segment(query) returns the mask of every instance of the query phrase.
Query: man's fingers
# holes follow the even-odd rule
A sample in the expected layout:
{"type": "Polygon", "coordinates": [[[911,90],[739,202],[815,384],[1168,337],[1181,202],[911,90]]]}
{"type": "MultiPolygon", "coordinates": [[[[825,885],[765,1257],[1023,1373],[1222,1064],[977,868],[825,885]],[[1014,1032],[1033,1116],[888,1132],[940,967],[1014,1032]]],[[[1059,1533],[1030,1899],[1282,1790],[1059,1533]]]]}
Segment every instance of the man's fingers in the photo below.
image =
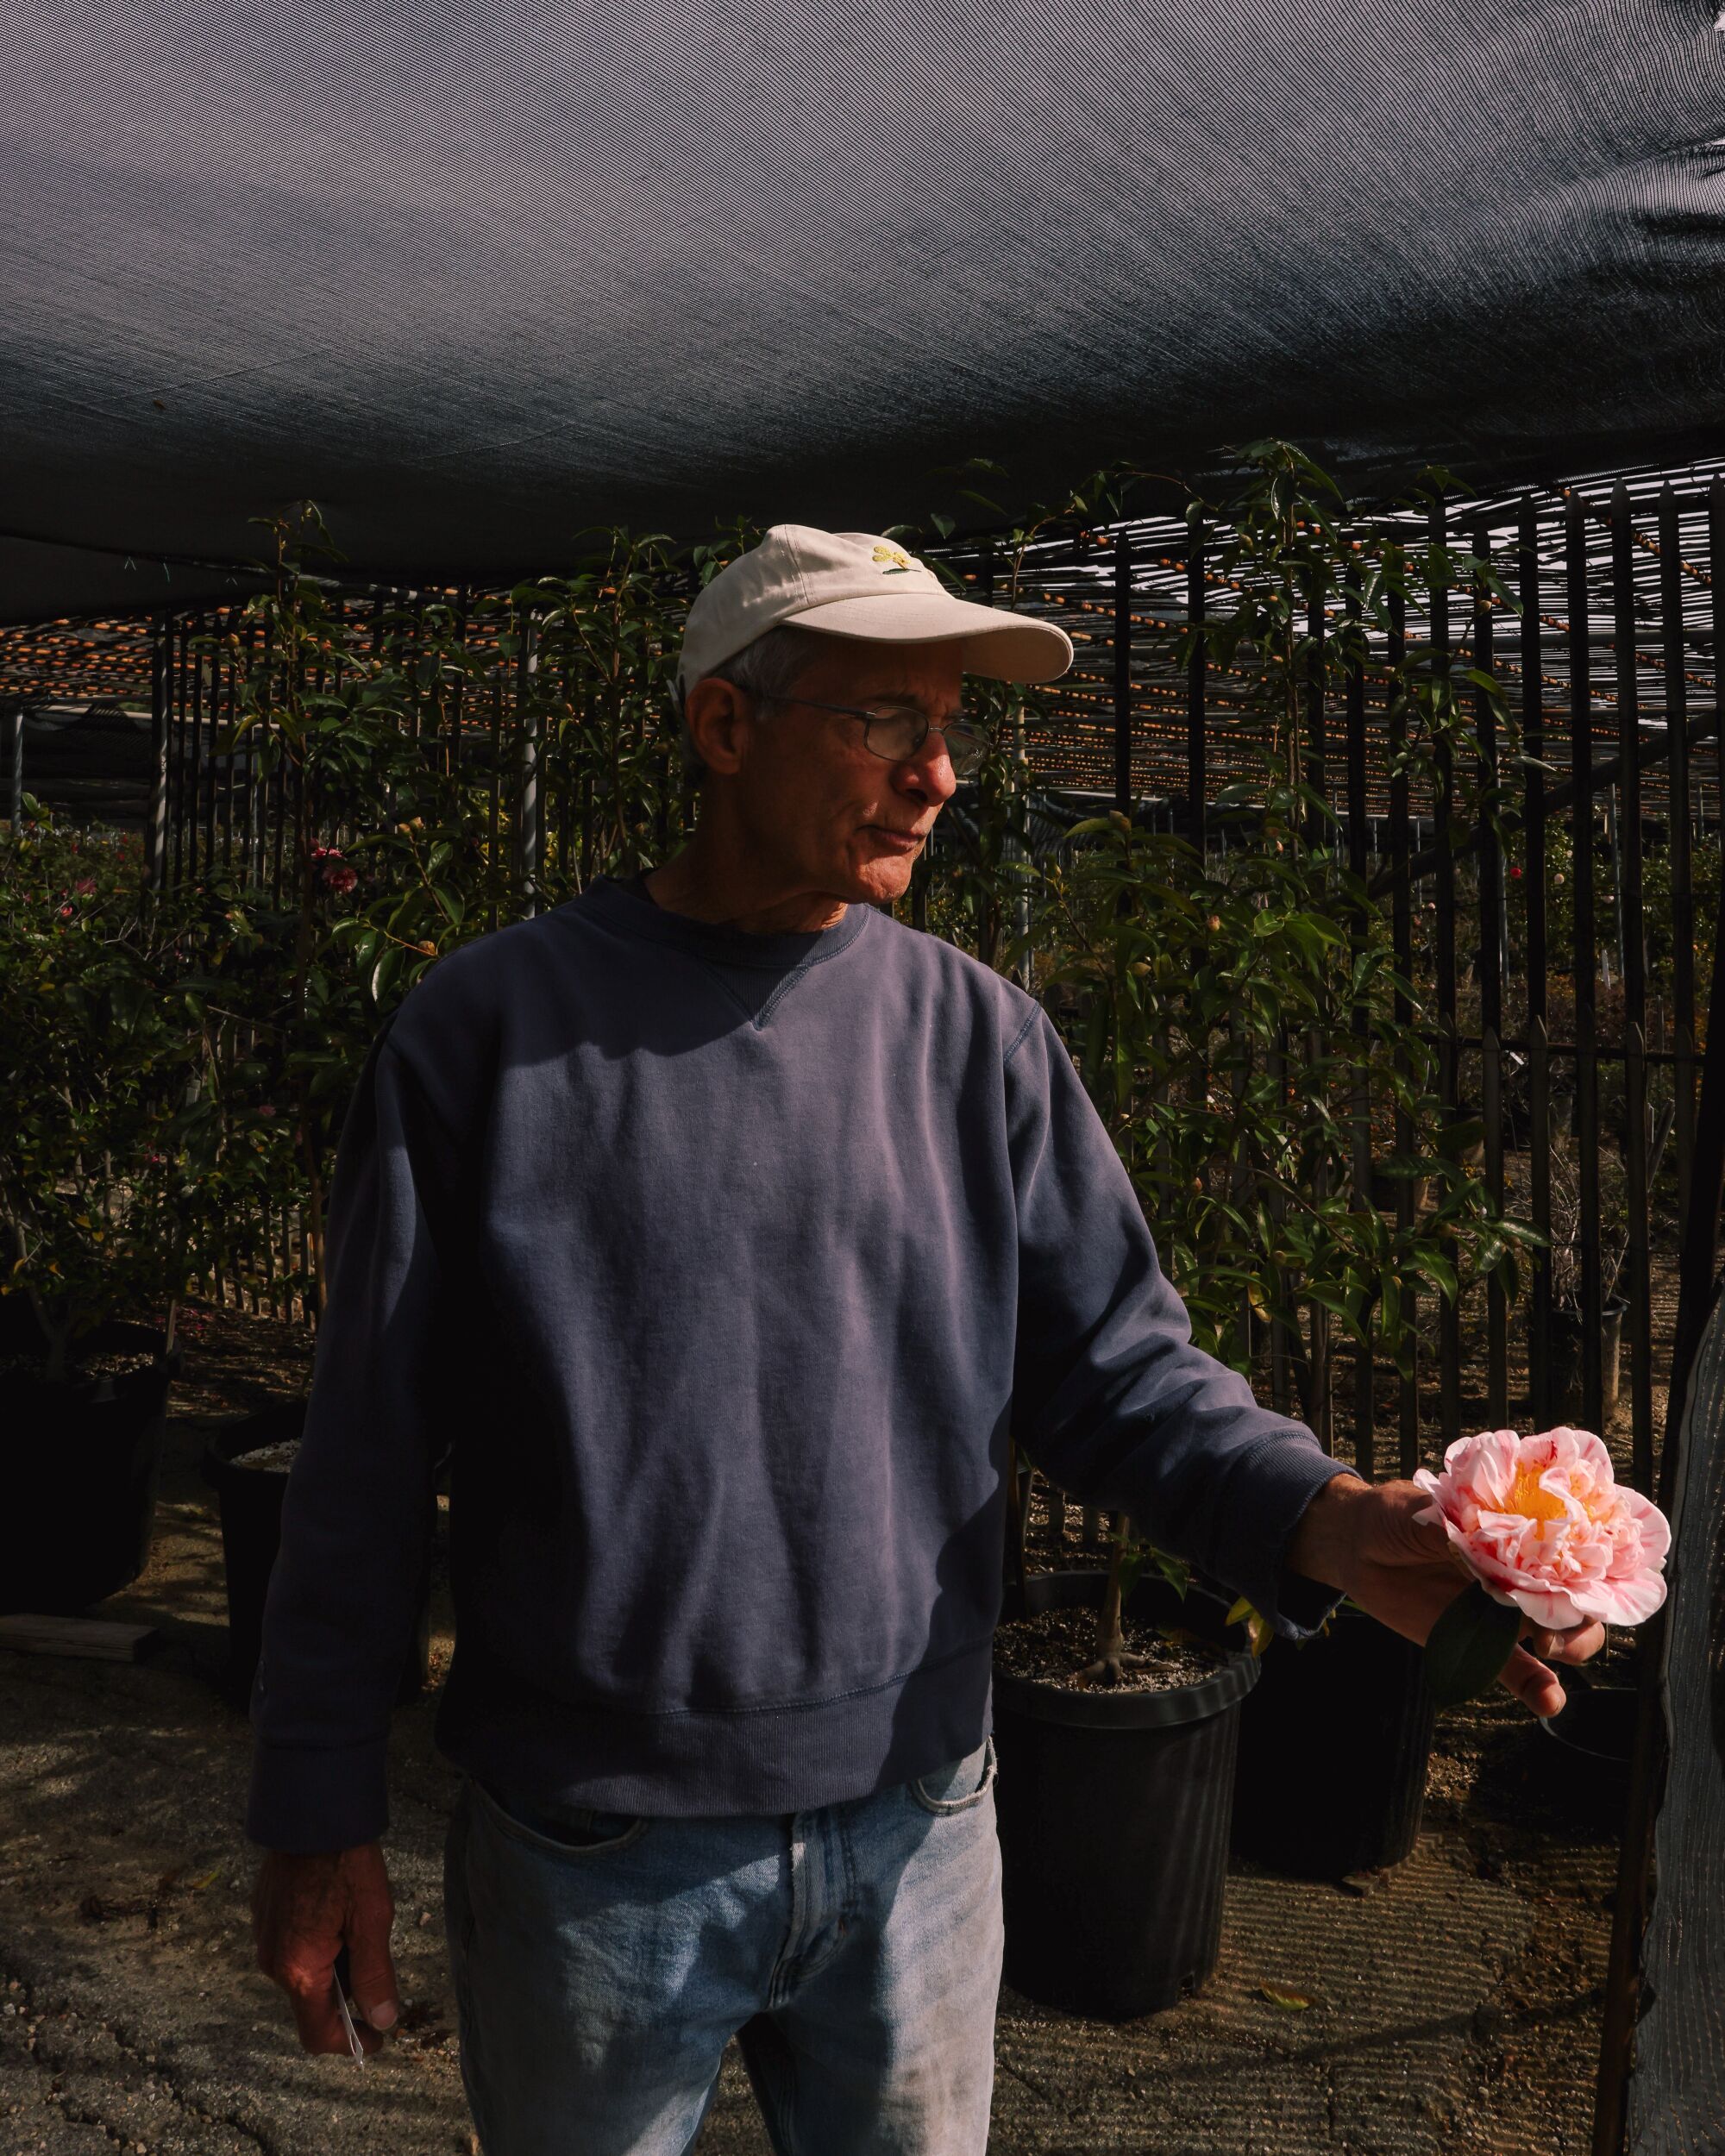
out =
{"type": "Polygon", "coordinates": [[[1543,1659],[1561,1661],[1574,1665],[1585,1662],[1603,1648],[1606,1640],[1605,1626],[1597,1620],[1591,1620],[1564,1631],[1534,1629],[1526,1636],[1524,1643],[1529,1652],[1543,1659]]]}
{"type": "Polygon", "coordinates": [[[350,2046],[337,2005],[332,1971],[326,1971],[321,1984],[298,1976],[282,1979],[292,2011],[300,2042],[305,2051],[315,2053],[349,2053],[350,2046]]]}
{"type": "Polygon", "coordinates": [[[398,1990],[389,1948],[393,1906],[387,1893],[367,1893],[356,1899],[348,1929],[351,1992],[366,2020],[375,2029],[386,2029],[394,2025],[399,2015],[398,1990]]]}
{"type": "Polygon", "coordinates": [[[1556,1675],[1521,1646],[1515,1648],[1498,1680],[1534,1714],[1546,1720],[1561,1711],[1565,1703],[1565,1695],[1556,1675]]]}

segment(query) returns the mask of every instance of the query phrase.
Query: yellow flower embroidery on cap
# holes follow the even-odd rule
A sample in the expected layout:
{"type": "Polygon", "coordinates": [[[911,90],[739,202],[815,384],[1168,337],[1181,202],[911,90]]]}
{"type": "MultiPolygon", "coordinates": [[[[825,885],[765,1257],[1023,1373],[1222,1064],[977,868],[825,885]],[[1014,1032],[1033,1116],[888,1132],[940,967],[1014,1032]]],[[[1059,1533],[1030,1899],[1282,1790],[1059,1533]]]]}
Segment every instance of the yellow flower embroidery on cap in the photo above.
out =
{"type": "Polygon", "coordinates": [[[875,562],[892,565],[884,569],[884,573],[897,573],[907,572],[913,567],[912,558],[900,549],[882,542],[874,548],[872,558],[875,562]]]}

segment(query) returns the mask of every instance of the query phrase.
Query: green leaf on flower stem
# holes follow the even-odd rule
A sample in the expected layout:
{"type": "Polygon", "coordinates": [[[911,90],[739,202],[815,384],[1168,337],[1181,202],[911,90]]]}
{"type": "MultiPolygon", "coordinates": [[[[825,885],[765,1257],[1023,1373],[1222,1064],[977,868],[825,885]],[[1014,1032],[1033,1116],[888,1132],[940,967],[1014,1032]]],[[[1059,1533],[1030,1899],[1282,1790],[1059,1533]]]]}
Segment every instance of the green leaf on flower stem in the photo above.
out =
{"type": "Polygon", "coordinates": [[[1486,1691],[1500,1676],[1515,1645],[1522,1617],[1518,1607],[1499,1602],[1476,1580],[1456,1598],[1438,1620],[1426,1642],[1424,1668],[1429,1686],[1439,1706],[1456,1705],[1486,1691]]]}

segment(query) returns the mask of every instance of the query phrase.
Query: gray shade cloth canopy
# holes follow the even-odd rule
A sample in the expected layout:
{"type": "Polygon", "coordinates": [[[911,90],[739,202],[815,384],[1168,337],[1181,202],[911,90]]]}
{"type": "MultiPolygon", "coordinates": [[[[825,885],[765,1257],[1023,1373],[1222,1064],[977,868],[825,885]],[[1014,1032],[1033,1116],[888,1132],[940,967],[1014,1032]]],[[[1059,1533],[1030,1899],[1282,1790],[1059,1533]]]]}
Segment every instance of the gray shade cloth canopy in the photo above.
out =
{"type": "Polygon", "coordinates": [[[735,514],[869,530],[944,505],[936,468],[975,454],[999,460],[1019,502],[1116,454],[1185,475],[1250,435],[1283,432],[1364,479],[1445,460],[1471,485],[1708,452],[1725,421],[1725,54],[1705,0],[904,0],[885,6],[820,0],[569,0],[504,5],[474,0],[6,0],[0,469],[0,618],[178,601],[230,587],[221,566],[256,558],[258,511],[310,496],[356,569],[496,577],[569,560],[582,527],[619,520],[698,538],[735,514]]]}

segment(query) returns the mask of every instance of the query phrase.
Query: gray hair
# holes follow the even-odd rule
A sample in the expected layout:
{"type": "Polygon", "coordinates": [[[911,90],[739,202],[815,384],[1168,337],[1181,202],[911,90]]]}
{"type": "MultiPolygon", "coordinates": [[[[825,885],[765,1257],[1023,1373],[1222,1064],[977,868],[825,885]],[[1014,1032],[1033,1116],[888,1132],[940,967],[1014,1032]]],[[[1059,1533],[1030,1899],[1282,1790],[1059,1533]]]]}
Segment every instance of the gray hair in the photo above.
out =
{"type": "MultiPolygon", "coordinates": [[[[768,630],[720,665],[709,668],[703,677],[722,680],[757,696],[775,696],[789,694],[824,649],[830,648],[830,638],[819,631],[799,627],[794,624],[781,624],[768,630]]],[[[687,726],[685,694],[680,686],[676,706],[681,725],[685,783],[697,785],[706,769],[687,726]]]]}

